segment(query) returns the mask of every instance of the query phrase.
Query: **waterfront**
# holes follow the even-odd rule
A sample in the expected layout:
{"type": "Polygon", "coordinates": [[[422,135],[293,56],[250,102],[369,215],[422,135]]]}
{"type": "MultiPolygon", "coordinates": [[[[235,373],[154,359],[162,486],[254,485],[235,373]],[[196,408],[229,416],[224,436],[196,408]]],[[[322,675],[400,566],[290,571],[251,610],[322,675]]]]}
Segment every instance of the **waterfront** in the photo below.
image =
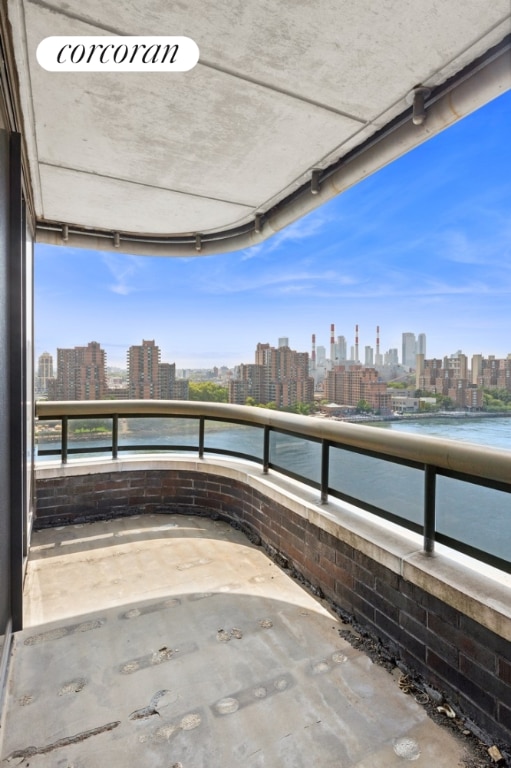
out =
{"type": "Polygon", "coordinates": [[[455,418],[443,417],[416,420],[406,419],[407,420],[378,423],[373,425],[401,432],[410,432],[416,434],[464,441],[506,450],[511,450],[511,416],[497,416],[492,418],[472,416],[467,418],[463,417],[455,418]]]}

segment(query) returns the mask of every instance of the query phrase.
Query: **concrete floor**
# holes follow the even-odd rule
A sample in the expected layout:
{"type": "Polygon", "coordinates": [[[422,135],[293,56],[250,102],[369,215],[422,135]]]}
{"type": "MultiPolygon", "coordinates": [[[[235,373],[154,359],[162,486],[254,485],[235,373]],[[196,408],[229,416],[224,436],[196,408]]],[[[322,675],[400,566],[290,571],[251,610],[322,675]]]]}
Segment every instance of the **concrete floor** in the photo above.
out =
{"type": "Polygon", "coordinates": [[[26,629],[16,636],[1,754],[4,763],[35,768],[220,768],[396,768],[410,762],[419,767],[451,768],[463,764],[464,746],[451,733],[432,722],[412,697],[400,691],[396,679],[338,636],[339,621],[320,603],[276,566],[242,534],[223,523],[191,517],[154,515],[35,532],[26,581],[26,629]]]}

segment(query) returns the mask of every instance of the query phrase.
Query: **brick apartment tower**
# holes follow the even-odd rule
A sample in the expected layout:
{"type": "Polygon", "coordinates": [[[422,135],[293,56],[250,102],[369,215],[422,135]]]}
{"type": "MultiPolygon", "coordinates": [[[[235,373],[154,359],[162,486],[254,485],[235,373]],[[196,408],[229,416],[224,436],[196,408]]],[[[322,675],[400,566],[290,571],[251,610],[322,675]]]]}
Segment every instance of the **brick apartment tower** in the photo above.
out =
{"type": "Polygon", "coordinates": [[[175,363],[160,363],[158,372],[159,378],[159,391],[158,398],[164,400],[170,400],[175,399],[175,392],[176,388],[175,383],[176,378],[175,373],[176,368],[175,363]]]}
{"type": "Polygon", "coordinates": [[[72,400],[96,400],[105,399],[107,392],[106,365],[106,354],[98,342],[92,341],[86,347],[62,348],[57,348],[57,373],[56,378],[48,380],[48,399],[61,401],[72,400]]]}
{"type": "Polygon", "coordinates": [[[275,402],[278,407],[293,407],[297,402],[312,403],[314,398],[314,380],[309,374],[309,356],[307,352],[297,352],[284,345],[276,348],[268,344],[259,343],[256,348],[254,364],[244,364],[239,367],[239,376],[229,382],[229,402],[242,404],[246,402],[247,397],[252,397],[259,403],[275,402]]]}
{"type": "Polygon", "coordinates": [[[135,345],[130,347],[127,354],[128,379],[129,393],[129,399],[160,399],[160,348],[156,345],[154,340],[143,340],[141,345],[135,345]]]}
{"type": "Polygon", "coordinates": [[[376,369],[356,365],[351,367],[337,366],[333,371],[329,371],[325,380],[324,389],[325,398],[329,401],[342,405],[356,406],[362,400],[368,402],[372,409],[383,411],[390,409],[391,397],[387,392],[387,385],[379,379],[379,375],[376,369]]]}

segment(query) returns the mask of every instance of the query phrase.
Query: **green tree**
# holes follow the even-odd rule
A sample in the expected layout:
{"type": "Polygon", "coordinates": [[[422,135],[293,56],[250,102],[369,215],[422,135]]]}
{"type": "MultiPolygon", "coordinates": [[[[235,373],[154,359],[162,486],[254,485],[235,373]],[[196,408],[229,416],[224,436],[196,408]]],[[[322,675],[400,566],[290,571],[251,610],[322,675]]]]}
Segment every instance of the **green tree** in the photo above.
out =
{"type": "Polygon", "coordinates": [[[357,412],[362,413],[369,413],[372,409],[369,403],[364,399],[362,399],[357,403],[356,408],[357,412]]]}
{"type": "Polygon", "coordinates": [[[189,382],[189,394],[188,399],[192,401],[221,402],[228,402],[228,388],[211,382],[189,382]]]}
{"type": "Polygon", "coordinates": [[[69,419],[68,424],[68,429],[70,434],[82,434],[91,433],[110,432],[112,428],[112,423],[110,419],[69,419]]]}
{"type": "Polygon", "coordinates": [[[493,411],[511,411],[511,392],[506,389],[490,388],[485,388],[483,391],[483,406],[484,410],[493,411]]]}
{"type": "Polygon", "coordinates": [[[291,406],[281,409],[285,412],[294,413],[302,415],[310,415],[310,414],[314,406],[308,403],[298,402],[291,406]]]}
{"type": "Polygon", "coordinates": [[[455,405],[453,400],[450,397],[439,394],[436,395],[437,404],[441,410],[453,410],[455,405]]]}

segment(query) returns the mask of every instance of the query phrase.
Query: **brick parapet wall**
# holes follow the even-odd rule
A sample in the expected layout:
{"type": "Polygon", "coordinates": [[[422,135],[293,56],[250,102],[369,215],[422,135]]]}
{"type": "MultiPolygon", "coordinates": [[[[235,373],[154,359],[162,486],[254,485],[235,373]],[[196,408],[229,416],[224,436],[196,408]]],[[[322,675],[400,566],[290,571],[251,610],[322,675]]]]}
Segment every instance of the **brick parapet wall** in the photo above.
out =
{"type": "MultiPolygon", "coordinates": [[[[506,749],[511,745],[511,658],[508,622],[500,634],[474,619],[478,606],[463,611],[405,577],[407,568],[395,566],[393,557],[384,558],[376,547],[365,546],[365,553],[343,529],[342,518],[334,522],[327,514],[281,494],[278,500],[260,485],[256,487],[243,477],[223,476],[210,467],[208,471],[144,469],[58,476],[39,476],[36,483],[37,503],[36,528],[144,513],[175,513],[217,516],[238,526],[323,593],[328,600],[382,640],[408,668],[421,675],[429,685],[443,692],[451,703],[506,749]]],[[[497,625],[506,623],[498,616],[497,625]]]]}

